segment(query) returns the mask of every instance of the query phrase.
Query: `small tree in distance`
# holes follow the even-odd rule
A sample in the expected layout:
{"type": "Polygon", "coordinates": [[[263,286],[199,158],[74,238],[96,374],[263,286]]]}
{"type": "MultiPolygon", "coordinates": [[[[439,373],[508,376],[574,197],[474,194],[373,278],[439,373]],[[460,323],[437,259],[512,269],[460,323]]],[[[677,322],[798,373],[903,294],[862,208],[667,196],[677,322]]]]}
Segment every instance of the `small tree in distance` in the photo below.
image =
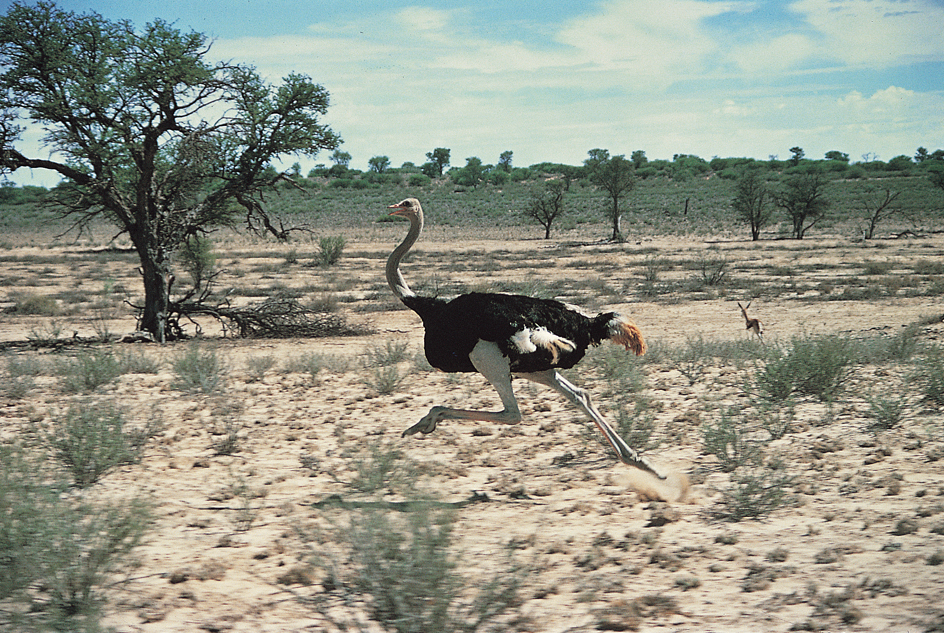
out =
{"type": "Polygon", "coordinates": [[[511,172],[512,168],[513,151],[506,151],[501,153],[499,159],[498,164],[498,168],[505,172],[511,172]]]}
{"type": "Polygon", "coordinates": [[[621,230],[621,218],[622,212],[619,201],[635,187],[635,174],[632,162],[628,160],[622,155],[609,157],[607,150],[591,150],[589,159],[585,160],[589,173],[592,182],[606,191],[610,199],[610,203],[607,214],[612,224],[612,232],[611,241],[620,242],[624,240],[621,230]]]}
{"type": "Polygon", "coordinates": [[[754,167],[747,167],[742,171],[737,184],[736,195],[732,202],[733,208],[738,218],[749,224],[751,233],[752,241],[758,241],[761,229],[769,222],[771,213],[767,205],[769,194],[761,169],[754,167]]]}
{"type": "Polygon", "coordinates": [[[446,148],[437,148],[426,154],[428,162],[423,167],[423,172],[430,177],[442,177],[445,169],[450,163],[450,150],[446,148]]]}
{"type": "Polygon", "coordinates": [[[786,181],[783,190],[774,193],[774,198],[776,205],[784,210],[790,218],[793,226],[793,238],[802,239],[809,228],[825,217],[830,205],[829,201],[825,196],[824,190],[828,182],[824,175],[817,171],[795,176],[786,181]]]}
{"type": "Polygon", "coordinates": [[[390,159],[386,156],[374,156],[368,160],[369,170],[378,174],[384,174],[390,167],[390,159]]]}
{"type": "Polygon", "coordinates": [[[902,211],[900,207],[893,204],[900,195],[900,191],[893,192],[890,188],[886,187],[877,195],[874,189],[870,188],[861,199],[861,203],[866,211],[865,217],[866,225],[863,235],[865,239],[872,239],[879,223],[902,211]]]}
{"type": "Polygon", "coordinates": [[[523,212],[525,216],[538,222],[545,230],[545,239],[549,239],[553,223],[565,213],[566,209],[564,202],[564,197],[567,185],[563,179],[548,180],[543,186],[532,191],[528,205],[523,212]]]}

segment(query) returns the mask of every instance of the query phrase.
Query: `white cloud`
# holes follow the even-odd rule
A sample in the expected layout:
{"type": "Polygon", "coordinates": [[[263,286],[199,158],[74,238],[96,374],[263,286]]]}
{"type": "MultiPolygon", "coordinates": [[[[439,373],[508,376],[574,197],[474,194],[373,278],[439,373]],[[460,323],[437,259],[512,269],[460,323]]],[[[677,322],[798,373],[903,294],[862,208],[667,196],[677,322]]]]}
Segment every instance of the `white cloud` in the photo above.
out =
{"type": "Polygon", "coordinates": [[[817,52],[817,47],[807,35],[798,33],[788,33],[769,40],[756,42],[734,48],[732,57],[735,64],[740,68],[750,74],[756,76],[772,73],[779,74],[788,72],[807,60],[812,59],[817,52]]]}
{"type": "Polygon", "coordinates": [[[589,65],[593,70],[618,71],[630,77],[654,79],[663,85],[677,75],[689,76],[698,74],[703,70],[706,58],[719,50],[720,43],[711,38],[700,25],[703,20],[732,10],[736,4],[722,2],[710,3],[693,0],[612,0],[602,5],[602,11],[572,21],[560,30],[557,40],[575,49],[575,63],[589,65]]]}
{"type": "Polygon", "coordinates": [[[799,14],[822,36],[820,53],[824,56],[849,64],[883,68],[919,60],[944,60],[944,5],[930,0],[833,0],[827,3],[820,0],[798,0],[790,8],[799,14]]]}

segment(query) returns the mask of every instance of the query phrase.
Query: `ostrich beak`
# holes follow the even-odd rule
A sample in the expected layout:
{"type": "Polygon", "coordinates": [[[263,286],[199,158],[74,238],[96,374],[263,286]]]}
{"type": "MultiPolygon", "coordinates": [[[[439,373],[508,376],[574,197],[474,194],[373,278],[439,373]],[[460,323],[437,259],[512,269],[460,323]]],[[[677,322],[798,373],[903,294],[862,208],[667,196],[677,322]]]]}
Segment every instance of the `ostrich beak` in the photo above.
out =
{"type": "Polygon", "coordinates": [[[388,205],[388,209],[395,209],[388,214],[393,215],[404,217],[403,216],[405,209],[401,204],[396,204],[392,205],[388,205]]]}

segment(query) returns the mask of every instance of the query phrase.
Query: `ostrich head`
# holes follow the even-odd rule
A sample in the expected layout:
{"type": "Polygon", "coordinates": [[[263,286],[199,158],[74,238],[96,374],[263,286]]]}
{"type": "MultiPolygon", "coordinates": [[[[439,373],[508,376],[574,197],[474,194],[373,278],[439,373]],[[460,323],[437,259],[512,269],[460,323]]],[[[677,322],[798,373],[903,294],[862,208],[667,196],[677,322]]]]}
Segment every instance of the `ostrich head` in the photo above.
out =
{"type": "Polygon", "coordinates": [[[415,198],[408,198],[394,205],[391,205],[387,208],[394,209],[390,214],[410,219],[422,215],[422,210],[419,201],[415,198]]]}

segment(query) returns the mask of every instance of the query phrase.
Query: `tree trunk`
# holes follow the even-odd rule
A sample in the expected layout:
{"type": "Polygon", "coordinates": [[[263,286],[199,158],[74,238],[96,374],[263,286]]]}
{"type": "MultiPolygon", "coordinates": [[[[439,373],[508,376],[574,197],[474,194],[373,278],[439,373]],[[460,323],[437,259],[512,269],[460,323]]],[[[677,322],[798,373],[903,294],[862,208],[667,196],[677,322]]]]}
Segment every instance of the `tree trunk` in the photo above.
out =
{"type": "Polygon", "coordinates": [[[621,233],[621,214],[619,208],[619,204],[617,200],[614,200],[612,212],[613,230],[612,241],[617,242],[623,242],[623,237],[621,233]]]}
{"type": "Polygon", "coordinates": [[[145,293],[145,303],[139,329],[149,332],[154,336],[154,340],[160,343],[166,342],[168,333],[168,314],[170,306],[170,286],[172,277],[169,268],[169,263],[165,257],[155,255],[148,249],[139,249],[139,254],[142,264],[141,268],[145,293]]]}

